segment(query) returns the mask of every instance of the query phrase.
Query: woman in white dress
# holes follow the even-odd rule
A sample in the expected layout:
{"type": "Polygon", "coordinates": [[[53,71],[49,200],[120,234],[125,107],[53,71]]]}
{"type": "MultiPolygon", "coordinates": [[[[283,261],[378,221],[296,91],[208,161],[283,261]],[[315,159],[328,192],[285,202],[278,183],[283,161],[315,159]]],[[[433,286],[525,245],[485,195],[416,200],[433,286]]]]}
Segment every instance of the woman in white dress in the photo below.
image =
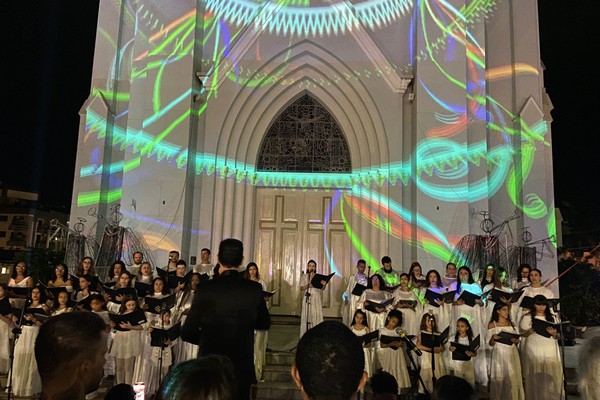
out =
{"type": "MultiPolygon", "coordinates": [[[[140,356],[136,357],[133,375],[133,382],[145,382],[145,392],[152,395],[158,388],[158,369],[152,370],[152,357],[153,349],[151,345],[151,336],[150,338],[151,327],[160,327],[162,323],[161,315],[163,310],[149,310],[145,303],[141,305],[145,312],[146,322],[142,324],[143,329],[140,334],[141,336],[141,351],[140,356]]],[[[160,299],[169,295],[165,280],[161,277],[157,277],[152,282],[153,291],[145,296],[160,299]]],[[[170,310],[163,311],[170,312],[170,310]]]]}
{"type": "Polygon", "coordinates": [[[418,289],[426,285],[427,279],[422,273],[422,268],[419,262],[415,261],[416,262],[411,263],[408,274],[409,278],[409,283],[410,287],[418,289]]]}
{"type": "MultiPolygon", "coordinates": [[[[525,297],[529,297],[533,298],[537,295],[543,295],[548,299],[552,299],[555,297],[552,291],[548,288],[542,285],[542,274],[540,270],[536,268],[530,270],[529,276],[531,283],[523,289],[523,294],[518,302],[519,306],[517,310],[517,321],[520,321],[525,313],[531,311],[530,309],[524,308],[521,305],[525,297]]],[[[522,342],[521,350],[523,351],[526,344],[522,342]]],[[[549,311],[553,312],[552,310],[549,311]]]]}
{"type": "Polygon", "coordinates": [[[404,344],[395,329],[402,325],[402,312],[398,310],[391,310],[388,314],[383,327],[379,328],[379,338],[380,336],[379,346],[376,351],[377,359],[376,364],[382,368],[383,370],[392,374],[398,383],[398,395],[404,390],[411,387],[410,378],[408,374],[408,369],[406,365],[406,357],[404,354],[404,344]],[[381,336],[395,337],[399,338],[389,343],[382,343],[381,336]]]}
{"type": "Polygon", "coordinates": [[[12,337],[12,329],[14,326],[12,318],[12,307],[9,300],[7,286],[5,283],[0,283],[0,373],[6,374],[9,370],[10,358],[10,340],[12,337]]]}
{"type": "Polygon", "coordinates": [[[395,308],[401,310],[403,316],[402,329],[408,334],[416,337],[419,332],[419,319],[422,314],[422,306],[415,289],[409,288],[409,279],[408,274],[402,273],[399,278],[400,280],[400,286],[393,292],[392,296],[394,297],[393,306],[395,308]]]}
{"type": "Polygon", "coordinates": [[[53,309],[50,316],[55,316],[64,313],[73,311],[73,306],[72,308],[69,304],[70,299],[69,294],[65,288],[58,291],[56,300],[54,302],[53,309]]]}
{"type": "Polygon", "coordinates": [[[68,272],[68,267],[62,263],[58,263],[55,267],[55,278],[48,281],[48,287],[65,287],[70,294],[73,290],[73,286],[72,282],[69,277],[68,272]]]}
{"type": "Polygon", "coordinates": [[[533,319],[538,319],[552,323],[557,323],[555,317],[551,314],[546,297],[538,294],[534,299],[534,311],[523,315],[520,325],[521,330],[526,342],[522,356],[523,362],[523,374],[525,381],[525,392],[527,400],[559,400],[564,398],[563,375],[561,357],[557,340],[560,336],[557,330],[552,327],[546,329],[548,337],[536,333],[533,329],[533,319]]]}
{"type": "MultiPolygon", "coordinates": [[[[173,319],[178,322],[183,326],[191,307],[195,295],[202,278],[200,273],[195,272],[190,275],[190,285],[183,291],[178,293],[176,303],[173,319]]],[[[174,346],[174,364],[176,364],[196,358],[197,358],[199,350],[199,346],[179,339],[174,346]]]]}
{"type": "MultiPolygon", "coordinates": [[[[268,336],[268,330],[255,330],[254,351],[255,374],[258,381],[262,381],[262,376],[263,368],[266,362],[266,352],[268,336]]],[[[267,290],[265,281],[261,279],[257,264],[254,262],[250,262],[245,269],[247,279],[257,282],[261,285],[263,292],[267,290]]],[[[269,299],[265,297],[265,301],[268,306],[269,303],[269,299]]]]}
{"type": "Polygon", "coordinates": [[[428,393],[433,393],[433,378],[438,378],[446,374],[446,369],[443,355],[445,348],[443,344],[433,347],[428,347],[423,344],[423,334],[429,334],[440,333],[436,326],[436,321],[434,316],[429,314],[424,314],[421,319],[420,328],[420,332],[417,337],[417,348],[423,352],[419,358],[420,362],[420,374],[425,386],[425,388],[419,381],[419,393],[424,393],[426,387],[428,393]],[[433,353],[433,362],[432,360],[433,353]]]}
{"type": "Polygon", "coordinates": [[[511,344],[505,344],[497,341],[501,339],[499,333],[504,332],[518,334],[518,331],[510,319],[510,311],[508,305],[499,303],[494,306],[491,320],[488,325],[487,340],[492,349],[490,364],[490,398],[496,400],[524,400],[525,398],[522,380],[522,375],[520,358],[517,346],[519,342],[519,338],[511,338],[511,344]]]}
{"type": "Polygon", "coordinates": [[[381,303],[391,298],[391,294],[386,289],[386,285],[381,275],[375,274],[369,277],[368,289],[364,290],[357,304],[357,307],[364,310],[367,315],[368,324],[371,330],[376,330],[384,327],[386,318],[386,312],[392,308],[392,306],[384,307],[369,305],[369,302],[381,303]],[[368,310],[371,306],[373,310],[368,310]]]}
{"type": "MultiPolygon", "coordinates": [[[[423,307],[422,312],[423,313],[431,311],[434,315],[440,329],[443,330],[449,325],[452,309],[452,305],[440,300],[435,302],[440,307],[434,307],[427,303],[423,307]]],[[[447,293],[448,289],[443,284],[440,274],[437,270],[429,270],[426,275],[426,284],[421,289],[421,298],[425,298],[426,291],[429,290],[441,294],[447,293]]],[[[422,314],[419,317],[419,320],[422,316],[422,314]]]]}
{"type": "MultiPolygon", "coordinates": [[[[481,288],[478,283],[474,281],[471,271],[467,266],[461,266],[458,271],[457,294],[452,307],[451,316],[451,321],[457,321],[460,317],[464,317],[470,322],[474,336],[481,335],[481,339],[486,336],[484,327],[487,328],[485,319],[484,306],[483,301],[477,301],[475,305],[471,307],[458,298],[464,290],[472,294],[480,296],[482,292],[481,288]]],[[[488,386],[488,366],[486,357],[478,357],[474,359],[476,383],[482,386],[488,386]]],[[[450,335],[455,335],[455,325],[450,323],[450,335]]],[[[487,347],[486,341],[482,341],[482,351],[487,347]]]]}
{"type": "MultiPolygon", "coordinates": [[[[350,328],[356,336],[361,337],[371,332],[370,328],[368,326],[367,318],[366,314],[363,310],[357,309],[354,314],[353,318],[351,322],[350,328]]],[[[363,343],[363,350],[365,361],[365,365],[364,370],[370,378],[373,374],[373,362],[372,343],[370,342],[368,343],[363,343]]]]}
{"type": "MultiPolygon", "coordinates": [[[[475,375],[473,357],[477,356],[477,349],[474,353],[468,350],[464,352],[468,359],[461,358],[453,354],[450,363],[450,367],[453,371],[453,375],[465,379],[474,387],[475,385],[475,375]]],[[[456,332],[454,336],[454,342],[461,345],[470,346],[474,339],[472,327],[467,319],[462,317],[457,320],[456,327],[456,332]]],[[[457,350],[455,346],[450,345],[449,349],[449,353],[453,353],[457,350]]]]}
{"type": "MultiPolygon", "coordinates": [[[[141,333],[144,327],[137,323],[128,323],[120,323],[119,328],[122,330],[116,330],[111,348],[110,353],[115,359],[115,384],[125,383],[128,384],[133,384],[133,379],[136,357],[140,356],[142,349],[142,344],[141,333]]],[[[131,297],[124,297],[118,314],[127,314],[135,312],[139,310],[139,306],[137,300],[131,297]]],[[[113,329],[117,327],[115,323],[111,320],[110,324],[113,329]]]]}
{"type": "Polygon", "coordinates": [[[519,290],[524,288],[530,285],[531,283],[529,276],[531,270],[531,266],[526,263],[522,263],[519,267],[517,271],[517,276],[513,282],[513,290],[519,290]]]}
{"type": "Polygon", "coordinates": [[[307,270],[301,277],[300,284],[300,288],[303,296],[301,301],[302,303],[300,333],[300,338],[309,329],[317,325],[323,321],[322,298],[327,282],[323,280],[321,282],[322,288],[314,288],[311,282],[316,273],[317,265],[314,260],[309,260],[307,264],[307,270]]]}
{"type": "MultiPolygon", "coordinates": [[[[8,286],[9,292],[11,287],[27,288],[31,288],[34,286],[32,278],[28,274],[28,269],[27,265],[25,261],[19,261],[14,264],[11,277],[8,282],[8,286]]],[[[11,300],[13,307],[17,308],[21,308],[25,302],[27,295],[23,294],[13,294],[11,300]]]]}
{"type": "Polygon", "coordinates": [[[16,342],[14,349],[14,353],[13,368],[9,375],[9,383],[12,377],[12,393],[17,396],[37,396],[41,391],[41,380],[38,370],[34,352],[35,341],[37,337],[41,323],[36,317],[34,313],[28,313],[27,310],[38,309],[40,314],[49,315],[49,310],[45,303],[45,299],[42,292],[39,287],[34,287],[31,292],[22,322],[17,317],[13,315],[13,322],[17,324],[21,322],[20,328],[22,330],[16,342]],[[12,370],[16,372],[12,375],[12,370]]]}

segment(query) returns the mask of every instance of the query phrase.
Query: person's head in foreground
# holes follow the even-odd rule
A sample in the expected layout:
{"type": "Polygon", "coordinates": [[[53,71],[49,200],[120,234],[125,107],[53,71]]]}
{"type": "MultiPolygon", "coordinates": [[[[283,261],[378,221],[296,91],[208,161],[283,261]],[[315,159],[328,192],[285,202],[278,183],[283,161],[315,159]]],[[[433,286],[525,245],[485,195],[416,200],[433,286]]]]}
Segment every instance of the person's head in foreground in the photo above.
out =
{"type": "Polygon", "coordinates": [[[233,400],[237,399],[237,386],[232,363],[228,357],[221,355],[212,354],[183,362],[174,366],[163,380],[154,400],[233,400]]]}
{"type": "Polygon", "coordinates": [[[473,388],[469,382],[462,378],[451,375],[444,375],[437,380],[432,396],[432,400],[467,400],[472,399],[475,393],[473,388]]]}
{"type": "Polygon", "coordinates": [[[295,383],[300,388],[303,399],[318,400],[322,399],[335,400],[347,400],[354,399],[356,395],[364,386],[367,380],[367,375],[364,371],[364,353],[360,342],[348,327],[339,321],[330,320],[321,323],[310,329],[303,335],[298,344],[295,357],[295,362],[291,369],[291,373],[295,383]]]}
{"type": "Polygon", "coordinates": [[[579,380],[579,389],[582,399],[587,400],[600,400],[600,335],[586,340],[586,342],[580,350],[579,364],[578,368],[579,380]]]}
{"type": "Polygon", "coordinates": [[[35,356],[42,383],[42,390],[41,399],[56,398],[83,399],[85,395],[98,389],[103,375],[103,370],[107,348],[107,335],[106,324],[96,313],[75,311],[58,315],[47,320],[40,328],[35,344],[35,356]]]}

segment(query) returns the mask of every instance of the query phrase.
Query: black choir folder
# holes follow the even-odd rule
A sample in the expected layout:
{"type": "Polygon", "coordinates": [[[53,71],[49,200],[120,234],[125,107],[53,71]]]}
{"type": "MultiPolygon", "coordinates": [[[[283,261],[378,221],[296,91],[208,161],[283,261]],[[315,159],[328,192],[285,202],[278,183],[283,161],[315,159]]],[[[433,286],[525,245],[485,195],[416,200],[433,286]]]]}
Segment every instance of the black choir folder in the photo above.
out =
{"type": "Polygon", "coordinates": [[[512,339],[516,339],[520,338],[521,334],[516,334],[504,331],[501,332],[497,334],[501,337],[495,341],[506,345],[513,345],[512,339]]]}
{"type": "Polygon", "coordinates": [[[122,304],[117,298],[117,296],[130,296],[135,299],[137,299],[137,292],[135,288],[130,287],[114,289],[109,287],[103,286],[105,293],[109,296],[111,301],[118,304],[122,304]]]}
{"type": "Polygon", "coordinates": [[[175,270],[167,272],[165,269],[160,268],[156,268],[159,277],[162,277],[167,283],[168,289],[175,289],[178,285],[183,283],[188,284],[190,279],[193,272],[193,268],[189,271],[183,276],[177,276],[176,272],[175,270]]]}
{"type": "Polygon", "coordinates": [[[151,343],[150,343],[152,347],[161,347],[168,340],[174,341],[176,339],[180,337],[181,331],[181,322],[178,322],[177,324],[165,329],[157,327],[152,327],[151,336],[151,343]]]}
{"type": "Polygon", "coordinates": [[[430,333],[426,331],[421,331],[421,344],[426,347],[433,348],[441,346],[445,344],[448,340],[449,330],[449,325],[443,332],[439,333],[438,332],[430,333]]]}
{"type": "Polygon", "coordinates": [[[405,307],[415,308],[416,307],[418,303],[416,300],[404,299],[399,299],[397,303],[397,304],[401,305],[405,307]]]}
{"type": "MultiPolygon", "coordinates": [[[[557,323],[553,323],[548,321],[536,318],[532,318],[532,327],[535,332],[540,335],[549,338],[552,336],[547,330],[547,328],[554,328],[558,332],[560,332],[560,326],[561,324],[557,323]]],[[[562,325],[570,324],[570,321],[563,321],[562,325]]]]}
{"type": "Polygon", "coordinates": [[[362,336],[358,336],[359,339],[362,343],[367,344],[374,340],[377,340],[379,336],[379,330],[375,330],[373,331],[368,333],[362,336]]]}
{"type": "Polygon", "coordinates": [[[161,297],[156,297],[148,296],[144,297],[144,310],[156,314],[169,310],[175,306],[176,298],[176,294],[171,294],[161,297]]]}
{"type": "Polygon", "coordinates": [[[367,286],[357,283],[354,287],[351,293],[353,295],[357,296],[361,296],[363,292],[367,289],[367,286]]]}
{"type": "Polygon", "coordinates": [[[118,331],[127,331],[130,329],[125,329],[120,327],[119,323],[125,323],[129,322],[133,325],[140,325],[147,322],[145,314],[142,310],[138,310],[133,312],[124,314],[109,313],[108,315],[111,322],[114,322],[115,326],[112,328],[118,331]]]}
{"type": "Polygon", "coordinates": [[[427,289],[425,294],[425,298],[430,306],[439,307],[441,306],[435,300],[440,300],[446,303],[453,303],[456,291],[451,291],[444,293],[438,293],[431,290],[427,289]]]}
{"type": "Polygon", "coordinates": [[[452,354],[452,359],[460,361],[467,361],[472,358],[465,353],[468,351],[475,353],[479,349],[480,345],[480,335],[477,335],[470,343],[469,345],[464,345],[457,342],[451,342],[450,345],[456,348],[452,354]]]}
{"type": "Polygon", "coordinates": [[[371,300],[366,300],[364,308],[369,311],[376,313],[380,313],[379,312],[376,307],[381,307],[385,310],[381,312],[385,312],[386,307],[393,302],[394,298],[390,296],[390,298],[385,300],[381,302],[379,302],[371,300]]]}
{"type": "Polygon", "coordinates": [[[265,298],[269,298],[273,296],[276,293],[277,289],[275,289],[271,291],[267,291],[263,290],[263,297],[265,298]]]}
{"type": "Polygon", "coordinates": [[[475,307],[476,301],[481,299],[481,295],[477,295],[470,292],[466,290],[463,290],[457,300],[463,300],[465,304],[471,307],[475,307]]]}
{"type": "MultiPolygon", "coordinates": [[[[532,310],[533,310],[534,304],[534,298],[530,296],[524,296],[522,300],[521,299],[520,307],[525,308],[532,310]]],[[[554,308],[555,304],[558,304],[561,300],[557,298],[549,298],[548,300],[547,298],[547,303],[548,307],[554,308]]]]}
{"type": "Polygon", "coordinates": [[[138,298],[143,298],[146,296],[153,294],[154,291],[153,284],[139,281],[136,281],[134,285],[135,288],[137,293],[138,298]]]}
{"type": "Polygon", "coordinates": [[[49,316],[45,314],[43,308],[28,308],[26,309],[16,308],[12,307],[12,313],[17,319],[17,325],[20,321],[22,325],[33,325],[33,322],[28,320],[23,317],[26,315],[31,315],[41,322],[45,321],[49,316]]]}
{"type": "Polygon", "coordinates": [[[324,280],[328,283],[335,274],[335,272],[328,275],[324,275],[316,273],[315,274],[310,282],[313,288],[321,289],[324,286],[320,282],[324,280]]]}
{"type": "Polygon", "coordinates": [[[489,293],[488,299],[496,303],[503,303],[502,298],[504,298],[510,301],[510,303],[516,303],[520,298],[524,291],[522,290],[510,293],[494,288],[489,293]]]}
{"type": "MultiPolygon", "coordinates": [[[[403,340],[398,336],[393,336],[381,335],[379,339],[381,344],[382,343],[385,344],[389,344],[393,342],[400,342],[403,340]]],[[[398,346],[391,346],[389,347],[393,349],[396,350],[400,347],[398,346]]]]}

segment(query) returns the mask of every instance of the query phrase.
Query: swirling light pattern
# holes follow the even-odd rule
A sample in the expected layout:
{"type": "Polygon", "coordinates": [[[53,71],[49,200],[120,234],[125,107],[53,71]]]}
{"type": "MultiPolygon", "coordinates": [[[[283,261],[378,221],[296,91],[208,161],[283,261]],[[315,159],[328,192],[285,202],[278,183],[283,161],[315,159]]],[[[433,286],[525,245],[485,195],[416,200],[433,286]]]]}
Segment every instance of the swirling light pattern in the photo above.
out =
{"type": "MultiPolygon", "coordinates": [[[[195,175],[210,175],[251,185],[301,189],[318,188],[338,189],[333,206],[340,206],[348,237],[360,256],[373,266],[380,265],[377,259],[358,235],[347,216],[348,212],[356,213],[371,225],[443,261],[449,259],[454,245],[460,238],[447,237],[437,225],[420,214],[413,214],[377,191],[381,187],[414,184],[421,194],[445,202],[471,202],[491,198],[504,188],[511,202],[529,217],[536,219],[547,218],[548,236],[554,235],[553,204],[546,205],[542,196],[536,193],[519,194],[532,171],[538,146],[548,147],[548,124],[542,119],[529,126],[499,100],[489,95],[488,84],[517,76],[538,75],[537,67],[521,62],[490,68],[486,63],[485,49],[469,27],[492,15],[496,2],[492,0],[475,0],[458,9],[445,0],[383,0],[316,2],[307,0],[282,2],[239,0],[207,0],[202,45],[212,41],[216,44],[211,59],[203,60],[203,67],[212,81],[196,92],[189,88],[167,99],[162,91],[162,76],[166,69],[193,52],[196,10],[183,10],[169,21],[159,12],[140,9],[138,2],[131,3],[130,19],[142,18],[153,30],[147,38],[151,46],[130,56],[136,63],[131,73],[131,81],[155,76],[151,98],[152,114],[142,121],[140,129],[111,125],[111,148],[128,154],[126,161],[105,162],[97,157],[97,150],[89,153],[89,162],[78,170],[78,179],[93,179],[103,174],[117,177],[136,172],[144,158],[180,169],[187,168],[191,150],[170,140],[168,135],[191,117],[204,114],[209,103],[218,96],[217,69],[232,66],[226,77],[240,86],[255,87],[276,83],[290,86],[296,82],[282,79],[288,67],[289,53],[283,57],[282,66],[277,71],[257,70],[240,64],[231,53],[231,46],[247,27],[285,37],[318,37],[345,35],[360,28],[374,31],[402,23],[410,33],[409,48],[413,60],[431,62],[441,80],[467,94],[460,102],[439,92],[426,81],[417,78],[417,85],[435,106],[435,126],[431,127],[417,143],[413,153],[404,160],[384,165],[374,165],[345,174],[290,174],[256,171],[253,165],[206,152],[195,154],[195,175]],[[466,142],[463,133],[475,123],[484,123],[494,142],[486,140],[466,142]],[[466,57],[467,79],[447,67],[459,53],[466,57]],[[475,181],[465,180],[471,169],[482,164],[488,165],[488,176],[475,181]],[[204,104],[196,109],[184,106],[194,94],[203,96],[204,104]],[[417,227],[416,233],[405,231],[410,224],[417,227]],[[520,144],[519,155],[514,152],[517,138],[520,144]],[[412,47],[417,42],[425,44],[417,51],[412,47]],[[514,165],[517,155],[520,159],[519,169],[514,165]]],[[[116,202],[122,197],[121,180],[114,178],[107,189],[77,192],[77,207],[116,202]]],[[[89,108],[83,141],[97,141],[100,147],[107,137],[106,122],[102,114],[89,108]]],[[[97,96],[124,104],[130,102],[130,93],[117,91],[110,82],[106,88],[94,88],[97,96]]],[[[380,78],[379,74],[391,71],[354,71],[354,75],[331,77],[333,82],[380,78]]],[[[114,74],[124,58],[127,47],[116,55],[110,74],[114,74]]],[[[129,116],[127,107],[114,117],[117,122],[129,116]]],[[[333,269],[337,271],[325,240],[324,245],[333,269]]],[[[260,46],[256,45],[256,59],[261,60],[260,46]]],[[[407,66],[394,66],[399,72],[407,66]]]]}

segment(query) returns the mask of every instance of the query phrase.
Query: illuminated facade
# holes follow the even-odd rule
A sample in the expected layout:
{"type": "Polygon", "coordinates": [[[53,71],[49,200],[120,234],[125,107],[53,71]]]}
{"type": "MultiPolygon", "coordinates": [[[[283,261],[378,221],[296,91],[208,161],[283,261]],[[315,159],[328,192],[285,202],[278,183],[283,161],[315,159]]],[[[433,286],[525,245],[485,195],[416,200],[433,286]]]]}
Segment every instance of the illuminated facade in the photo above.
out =
{"type": "MultiPolygon", "coordinates": [[[[500,229],[489,229],[501,260],[510,247],[553,237],[555,231],[549,101],[543,86],[536,1],[476,0],[471,2],[428,0],[309,0],[101,1],[91,93],[82,113],[70,224],[94,210],[100,218],[88,227],[99,239],[112,205],[121,204],[122,224],[143,234],[158,259],[166,262],[168,250],[179,249],[187,261],[204,247],[216,249],[221,238],[237,237],[246,244],[246,262],[256,261],[270,288],[279,290],[274,298],[274,313],[299,314],[299,275],[309,259],[316,259],[319,272],[335,271],[347,277],[361,257],[376,271],[383,255],[391,256],[395,268],[406,271],[411,261],[442,271],[448,259],[459,257],[454,247],[467,235],[486,235],[486,213],[500,229]],[[298,107],[299,101],[310,103],[313,109],[298,107]]],[[[338,315],[344,280],[335,276],[325,295],[326,315],[338,315]]],[[[538,253],[537,264],[549,278],[556,274],[555,248],[538,253]]]]}

